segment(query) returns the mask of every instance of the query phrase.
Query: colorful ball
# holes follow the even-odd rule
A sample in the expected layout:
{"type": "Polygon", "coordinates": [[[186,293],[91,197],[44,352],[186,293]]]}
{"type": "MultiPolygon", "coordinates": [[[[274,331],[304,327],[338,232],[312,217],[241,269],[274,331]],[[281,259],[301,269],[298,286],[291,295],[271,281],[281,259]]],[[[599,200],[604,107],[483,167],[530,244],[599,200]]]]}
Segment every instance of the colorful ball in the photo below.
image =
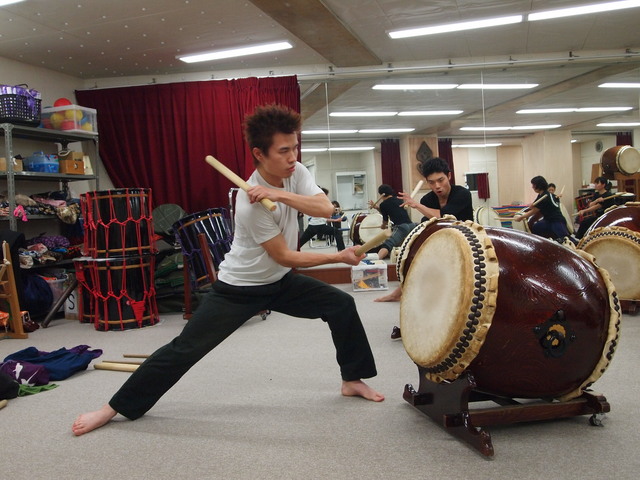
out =
{"type": "Polygon", "coordinates": [[[69,99],[62,97],[60,98],[58,98],[54,103],[54,107],[57,107],[71,105],[72,103],[69,99]]]}
{"type": "Polygon", "coordinates": [[[83,117],[83,112],[80,110],[75,110],[71,109],[69,110],[65,110],[64,113],[66,119],[73,120],[77,122],[81,121],[83,117]]]}
{"type": "Polygon", "coordinates": [[[56,129],[60,129],[65,118],[64,114],[60,112],[54,112],[56,113],[52,113],[49,119],[53,128],[56,129]]]}
{"type": "Polygon", "coordinates": [[[84,130],[92,132],[94,131],[93,126],[90,122],[86,122],[81,125],[81,128],[84,130]]]}

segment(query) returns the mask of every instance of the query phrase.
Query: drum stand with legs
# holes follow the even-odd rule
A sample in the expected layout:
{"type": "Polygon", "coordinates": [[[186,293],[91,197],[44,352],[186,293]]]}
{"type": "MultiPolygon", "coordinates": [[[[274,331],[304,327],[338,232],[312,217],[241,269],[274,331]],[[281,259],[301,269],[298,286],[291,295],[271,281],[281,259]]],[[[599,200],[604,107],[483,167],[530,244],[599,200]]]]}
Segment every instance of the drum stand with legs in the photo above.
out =
{"type": "Polygon", "coordinates": [[[467,443],[486,457],[493,457],[494,451],[489,431],[483,427],[487,426],[556,419],[591,414],[590,425],[599,425],[601,415],[610,411],[610,406],[604,396],[586,392],[572,400],[561,402],[546,401],[542,400],[523,404],[512,398],[496,396],[477,391],[473,374],[469,371],[464,372],[460,377],[449,383],[436,383],[426,379],[426,370],[419,366],[420,384],[417,392],[410,383],[405,386],[403,397],[410,404],[428,416],[452,435],[467,443]],[[500,407],[470,409],[470,403],[494,401],[500,407]]]}

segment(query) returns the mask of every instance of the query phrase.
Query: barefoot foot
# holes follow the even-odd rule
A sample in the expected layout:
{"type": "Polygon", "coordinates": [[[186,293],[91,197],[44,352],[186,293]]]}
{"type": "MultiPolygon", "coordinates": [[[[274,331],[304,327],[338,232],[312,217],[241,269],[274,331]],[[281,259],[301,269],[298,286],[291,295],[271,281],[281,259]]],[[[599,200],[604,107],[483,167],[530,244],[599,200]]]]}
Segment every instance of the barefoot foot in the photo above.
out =
{"type": "Polygon", "coordinates": [[[359,396],[364,398],[376,402],[382,402],[385,397],[379,393],[374,390],[361,380],[357,380],[355,381],[342,381],[342,387],[341,392],[343,396],[359,396]]]}
{"type": "Polygon", "coordinates": [[[72,426],[72,432],[77,436],[85,434],[104,425],[108,422],[118,413],[108,405],[104,405],[100,410],[79,415],[72,426]]]}
{"type": "Polygon", "coordinates": [[[374,302],[399,302],[402,294],[402,290],[401,287],[397,287],[396,289],[389,294],[385,296],[374,299],[374,302]]]}

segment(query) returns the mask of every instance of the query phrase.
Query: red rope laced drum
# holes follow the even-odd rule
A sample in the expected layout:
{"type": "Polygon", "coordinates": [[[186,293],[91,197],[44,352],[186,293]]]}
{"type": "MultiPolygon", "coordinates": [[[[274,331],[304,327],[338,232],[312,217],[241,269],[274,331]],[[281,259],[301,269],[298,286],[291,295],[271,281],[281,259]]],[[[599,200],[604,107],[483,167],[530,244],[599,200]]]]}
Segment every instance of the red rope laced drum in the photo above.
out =
{"type": "Polygon", "coordinates": [[[381,227],[383,218],[381,214],[377,212],[368,213],[366,212],[359,212],[354,214],[350,229],[350,239],[354,245],[362,245],[373,238],[378,234],[384,230],[381,227]]]}
{"type": "Polygon", "coordinates": [[[135,188],[114,190],[89,192],[81,195],[81,203],[85,229],[84,248],[85,255],[95,258],[121,257],[152,254],[156,252],[152,219],[152,201],[150,189],[135,188]]]}
{"type": "Polygon", "coordinates": [[[97,259],[84,257],[75,262],[78,281],[91,292],[88,311],[92,316],[96,330],[123,330],[153,325],[157,323],[159,318],[156,302],[154,281],[155,263],[155,257],[150,256],[97,259]]]}
{"type": "Polygon", "coordinates": [[[612,207],[596,220],[576,247],[594,256],[597,264],[608,271],[615,286],[619,298],[623,300],[640,301],[640,202],[630,202],[624,205],[612,207]]]}
{"type": "Polygon", "coordinates": [[[618,340],[620,317],[620,306],[607,272],[597,266],[590,255],[563,246],[543,238],[510,229],[483,227],[472,222],[461,222],[449,217],[422,223],[407,236],[400,250],[397,269],[403,288],[400,317],[403,344],[410,358],[426,372],[426,379],[435,382],[454,381],[467,369],[473,374],[479,391],[514,398],[556,398],[564,401],[578,396],[602,375],[612,359],[618,340]]]}
{"type": "Polygon", "coordinates": [[[180,244],[185,259],[188,263],[191,280],[194,289],[201,288],[210,282],[207,270],[206,261],[199,243],[198,236],[200,232],[204,234],[210,250],[215,269],[217,270],[226,253],[230,251],[232,239],[231,223],[228,212],[225,208],[212,208],[207,210],[188,215],[174,223],[173,228],[176,239],[180,244]]]}

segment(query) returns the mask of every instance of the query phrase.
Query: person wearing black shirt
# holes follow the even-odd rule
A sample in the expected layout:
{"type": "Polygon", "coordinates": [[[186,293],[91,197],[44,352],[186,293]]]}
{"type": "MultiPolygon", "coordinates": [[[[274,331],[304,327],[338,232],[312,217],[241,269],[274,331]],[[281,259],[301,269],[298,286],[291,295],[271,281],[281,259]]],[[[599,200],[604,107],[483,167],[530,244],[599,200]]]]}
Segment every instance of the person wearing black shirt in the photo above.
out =
{"type": "Polygon", "coordinates": [[[579,228],[575,235],[577,239],[581,239],[594,222],[598,218],[603,214],[606,209],[614,205],[615,201],[613,198],[607,199],[613,195],[610,190],[613,185],[603,176],[595,178],[594,185],[595,191],[590,200],[587,208],[578,211],[578,213],[582,218],[579,228]],[[594,214],[590,216],[584,216],[590,213],[594,214]]]}
{"type": "Polygon", "coordinates": [[[381,228],[386,229],[390,220],[393,225],[392,234],[381,246],[378,252],[378,257],[383,260],[388,255],[392,248],[400,245],[411,230],[417,225],[412,222],[407,211],[403,207],[403,201],[395,195],[395,192],[390,185],[384,184],[379,186],[378,191],[383,201],[377,205],[370,201],[370,207],[377,208],[380,212],[383,218],[381,228]]]}
{"type": "Polygon", "coordinates": [[[540,212],[543,217],[531,226],[532,233],[545,237],[560,240],[566,237],[571,238],[567,227],[566,220],[562,213],[558,197],[548,191],[548,184],[545,178],[541,176],[536,176],[531,179],[531,185],[533,190],[538,194],[535,200],[525,213],[513,216],[515,221],[522,221],[540,212]]]}

